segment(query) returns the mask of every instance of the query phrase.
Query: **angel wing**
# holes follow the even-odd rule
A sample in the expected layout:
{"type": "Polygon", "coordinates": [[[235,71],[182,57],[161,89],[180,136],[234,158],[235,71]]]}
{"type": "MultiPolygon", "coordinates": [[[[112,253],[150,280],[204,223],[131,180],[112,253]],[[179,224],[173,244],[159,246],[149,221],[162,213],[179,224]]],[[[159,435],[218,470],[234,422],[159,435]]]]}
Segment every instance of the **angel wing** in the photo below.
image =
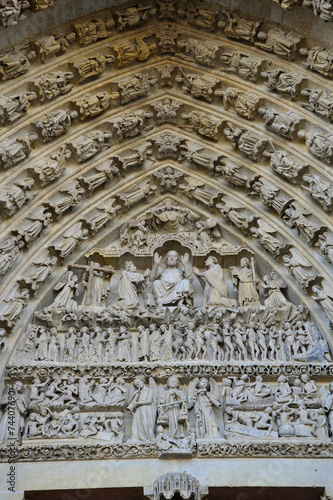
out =
{"type": "Polygon", "coordinates": [[[190,382],[188,388],[188,402],[189,408],[193,407],[195,398],[195,394],[199,380],[199,379],[200,378],[196,377],[191,381],[190,382]]]}
{"type": "Polygon", "coordinates": [[[244,208],[244,206],[240,203],[239,203],[234,199],[227,195],[223,195],[222,199],[221,200],[224,204],[232,209],[237,209],[244,208]]]}
{"type": "Polygon", "coordinates": [[[153,402],[156,406],[157,404],[157,388],[155,380],[151,377],[149,379],[149,386],[152,391],[153,395],[153,402]]]}
{"type": "Polygon", "coordinates": [[[191,188],[203,187],[205,184],[204,182],[200,181],[197,179],[190,177],[185,177],[185,181],[188,183],[191,188]]]}
{"type": "Polygon", "coordinates": [[[45,213],[47,210],[44,206],[40,205],[37,209],[26,217],[28,219],[33,221],[40,220],[45,214],[45,213]]]}
{"type": "Polygon", "coordinates": [[[267,233],[271,234],[275,234],[277,232],[275,228],[274,228],[268,223],[263,219],[257,219],[257,222],[259,226],[261,231],[267,233]]]}
{"type": "Polygon", "coordinates": [[[111,207],[113,207],[113,205],[116,201],[117,200],[113,197],[108,200],[104,202],[95,208],[98,209],[96,210],[103,211],[109,209],[111,207]]]}
{"type": "Polygon", "coordinates": [[[72,277],[74,273],[71,271],[66,271],[68,272],[64,273],[59,281],[55,286],[53,290],[57,292],[58,291],[62,289],[69,281],[71,277],[72,277]]]}
{"type": "Polygon", "coordinates": [[[72,181],[65,185],[59,192],[62,193],[66,193],[79,190],[79,191],[82,189],[78,181],[72,181]]]}
{"type": "Polygon", "coordinates": [[[298,262],[300,266],[308,268],[311,268],[312,266],[311,261],[310,263],[308,259],[296,248],[292,247],[289,251],[292,255],[293,259],[298,262]]]}
{"type": "Polygon", "coordinates": [[[300,214],[305,215],[311,215],[312,213],[312,212],[308,210],[300,203],[296,201],[294,201],[291,203],[291,207],[298,211],[300,214]]]}
{"type": "Polygon", "coordinates": [[[15,298],[17,296],[20,289],[20,286],[18,282],[16,282],[10,290],[7,295],[5,299],[3,300],[6,302],[8,302],[15,298]]]}
{"type": "Polygon", "coordinates": [[[220,402],[220,395],[219,388],[216,381],[211,377],[210,380],[210,392],[211,396],[217,401],[220,402]]]}

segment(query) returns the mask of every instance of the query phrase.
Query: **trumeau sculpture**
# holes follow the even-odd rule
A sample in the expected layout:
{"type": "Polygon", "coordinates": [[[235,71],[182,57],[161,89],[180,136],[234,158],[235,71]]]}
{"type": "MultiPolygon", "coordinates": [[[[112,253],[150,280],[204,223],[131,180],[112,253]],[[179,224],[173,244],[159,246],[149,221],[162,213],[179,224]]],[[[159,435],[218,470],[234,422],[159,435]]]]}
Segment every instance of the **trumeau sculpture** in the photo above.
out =
{"type": "MultiPolygon", "coordinates": [[[[6,354],[5,336],[11,334],[16,347],[6,366],[4,390],[0,402],[0,459],[4,458],[11,404],[17,419],[13,431],[19,446],[20,460],[92,457],[92,449],[98,458],[144,457],[177,458],[232,456],[332,456],[333,403],[332,358],[326,330],[333,329],[333,294],[328,263],[333,263],[333,238],[327,214],[333,209],[333,184],[329,168],[333,162],[332,136],[327,128],[333,116],[332,94],[324,78],[332,76],[333,58],[331,48],[312,47],[297,33],[205,2],[159,1],[116,8],[76,20],[57,33],[38,35],[28,44],[0,55],[0,80],[18,78],[16,91],[1,91],[0,118],[6,135],[0,142],[0,166],[12,176],[1,185],[0,210],[5,232],[0,245],[0,274],[7,294],[0,305],[0,349],[6,354]],[[16,276],[22,258],[28,265],[16,276]],[[306,69],[320,73],[318,82],[306,69]],[[155,26],[157,18],[168,22],[155,26]],[[18,127],[11,136],[11,123],[18,127]]],[[[25,2],[11,2],[17,9],[0,8],[0,20],[8,27],[20,19],[25,2]]],[[[173,498],[175,474],[158,483],[166,498],[173,498]]],[[[188,476],[185,483],[196,499],[201,500],[198,483],[188,476]]],[[[52,5],[54,0],[31,0],[31,9],[40,10],[52,5]]],[[[325,19],[332,11],[317,2],[318,15],[325,19]]],[[[285,10],[296,2],[278,1],[285,10]]]]}

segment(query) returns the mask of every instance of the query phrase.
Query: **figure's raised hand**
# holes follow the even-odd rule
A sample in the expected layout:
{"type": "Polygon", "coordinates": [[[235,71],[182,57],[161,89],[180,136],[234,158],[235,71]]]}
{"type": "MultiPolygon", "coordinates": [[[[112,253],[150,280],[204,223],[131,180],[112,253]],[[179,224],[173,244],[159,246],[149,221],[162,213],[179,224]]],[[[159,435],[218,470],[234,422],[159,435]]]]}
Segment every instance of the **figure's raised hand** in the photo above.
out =
{"type": "Polygon", "coordinates": [[[156,252],[154,255],[154,263],[155,265],[159,265],[161,263],[162,257],[156,252]]]}
{"type": "Polygon", "coordinates": [[[181,258],[182,263],[185,265],[189,262],[189,254],[187,253],[185,253],[181,258]]]}

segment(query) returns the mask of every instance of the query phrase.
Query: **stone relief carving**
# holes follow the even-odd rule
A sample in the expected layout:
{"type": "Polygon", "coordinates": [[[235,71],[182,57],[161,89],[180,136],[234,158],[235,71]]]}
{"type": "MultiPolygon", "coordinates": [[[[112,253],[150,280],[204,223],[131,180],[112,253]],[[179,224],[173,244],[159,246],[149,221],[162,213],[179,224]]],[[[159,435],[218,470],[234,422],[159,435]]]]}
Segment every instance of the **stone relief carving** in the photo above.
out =
{"type": "Polygon", "coordinates": [[[9,96],[0,96],[0,121],[2,125],[7,124],[13,122],[17,120],[26,114],[32,102],[37,99],[37,94],[33,92],[27,92],[21,94],[9,96]]]}
{"type": "Polygon", "coordinates": [[[32,44],[34,48],[39,56],[41,61],[44,62],[48,59],[65,52],[69,49],[70,45],[76,38],[76,34],[73,32],[66,35],[60,33],[41,36],[33,40],[32,44]]]}
{"type": "Polygon", "coordinates": [[[110,29],[115,26],[115,22],[112,18],[105,21],[100,18],[92,18],[88,19],[84,19],[83,21],[77,21],[72,24],[74,30],[78,38],[78,41],[82,46],[86,46],[109,37],[111,33],[110,29]]]}
{"type": "MultiPolygon", "coordinates": [[[[37,312],[18,357],[24,364],[33,359],[38,368],[81,362],[88,376],[71,380],[67,370],[59,380],[34,379],[30,396],[32,403],[24,415],[25,422],[16,435],[24,440],[62,439],[89,443],[91,439],[124,445],[122,456],[137,442],[139,455],[191,457],[197,450],[202,456],[212,454],[204,442],[215,442],[217,453],[227,453],[220,443],[224,439],[276,440],[289,436],[301,445],[308,440],[324,454],[318,443],[331,437],[329,386],[324,386],[327,404],[323,407],[313,381],[290,377],[275,384],[275,374],[268,380],[261,378],[260,363],[277,365],[285,363],[296,374],[297,362],[331,362],[328,345],[309,317],[305,306],[290,303],[285,282],[274,272],[263,274],[260,264],[223,240],[224,232],[216,219],[199,217],[193,211],[166,203],[126,222],[119,246],[106,249],[113,258],[130,253],[114,270],[93,260],[71,266],[56,290],[58,294],[50,305],[37,312]],[[222,379],[223,363],[254,364],[259,376],[252,384],[248,378],[222,379]],[[132,392],[131,381],[136,370],[144,376],[133,383],[134,402],[130,411],[126,395],[132,392]],[[204,371],[206,362],[221,364],[212,377],[204,371]],[[145,368],[161,363],[160,379],[145,368]],[[186,367],[176,368],[174,380],[167,379],[174,361],[186,367]],[[108,364],[109,372],[92,372],[100,364],[108,364]],[[114,378],[110,364],[120,366],[114,378]],[[145,256],[147,270],[137,258],[145,256]],[[170,410],[169,395],[177,399],[170,410]],[[198,365],[199,376],[191,365],[198,365]]],[[[50,256],[17,281],[19,286],[0,315],[2,330],[11,331],[26,304],[26,298],[33,295],[79,244],[97,232],[118,214],[158,193],[179,193],[220,214],[245,234],[253,237],[282,264],[306,291],[310,290],[332,323],[332,294],[309,261],[303,262],[265,219],[229,201],[226,195],[172,167],[162,167],[150,179],[121,192],[80,219],[80,224],[49,247],[50,256]]],[[[128,168],[141,167],[154,152],[159,159],[172,158],[221,176],[234,186],[245,188],[299,231],[331,261],[330,232],[277,187],[226,157],[167,131],[146,143],[104,162],[82,176],[76,186],[61,191],[22,224],[0,248],[0,271],[3,275],[13,265],[21,248],[26,247],[56,220],[79,203],[83,195],[90,196],[128,168]]],[[[223,64],[225,68],[248,80],[267,79],[268,88],[293,98],[306,97],[313,112],[330,120],[330,94],[300,91],[305,78],[279,70],[261,73],[262,60],[241,52],[220,52],[219,44],[200,43],[195,37],[177,41],[179,32],[160,37],[159,50],[175,53],[176,47],[197,63],[209,66],[223,64]]],[[[133,74],[117,82],[122,105],[147,94],[156,83],[171,86],[175,78],[191,96],[210,101],[221,95],[226,110],[230,105],[242,118],[255,119],[261,103],[257,94],[224,86],[214,91],[218,83],[202,74],[179,70],[171,64],[166,71],[133,74]]],[[[256,162],[268,157],[273,170],[295,185],[303,175],[303,186],[326,211],[331,211],[330,183],[312,172],[304,175],[307,165],[274,148],[265,138],[227,123],[223,133],[235,148],[256,162]]],[[[177,10],[190,24],[211,30],[222,27],[227,37],[252,43],[265,38],[258,34],[260,23],[232,13],[224,13],[226,20],[218,24],[219,12],[206,5],[191,4],[177,10]]],[[[182,102],[169,98],[153,102],[154,115],[145,109],[123,114],[113,123],[115,139],[125,140],[150,129],[144,122],[153,118],[158,125],[177,121],[182,102]]],[[[68,145],[76,161],[83,162],[111,145],[112,132],[97,130],[79,136],[68,145]]],[[[29,163],[29,169],[42,187],[59,178],[64,172],[69,151],[64,145],[57,154],[29,163]]],[[[34,80],[41,102],[65,94],[72,89],[73,73],[54,71],[34,80]]],[[[195,131],[206,138],[223,139],[221,132],[225,122],[209,114],[186,109],[181,118],[195,131]]],[[[114,22],[95,18],[76,23],[74,29],[82,46],[110,37],[114,22]]],[[[117,58],[117,66],[146,59],[157,48],[151,35],[149,44],[138,38],[124,41],[124,52],[117,58]]],[[[301,41],[289,34],[269,30],[264,49],[293,59],[301,41]]],[[[99,54],[75,65],[80,81],[100,74],[115,57],[99,54]]],[[[76,101],[82,120],[97,115],[110,105],[111,90],[99,99],[92,95],[76,101]]],[[[283,137],[295,138],[298,129],[305,125],[293,115],[277,112],[271,129],[283,137]]],[[[116,14],[118,30],[146,21],[154,12],[139,5],[116,14]]],[[[34,45],[41,61],[70,48],[63,38],[50,35],[34,45]]],[[[9,139],[2,143],[5,169],[30,156],[33,135],[29,137],[27,153],[9,139]]],[[[329,138],[318,131],[307,134],[307,148],[330,165],[329,138]]],[[[3,79],[27,71],[33,54],[11,55],[0,64],[5,69],[3,79]],[[7,69],[6,60],[12,63],[13,73],[7,69]]],[[[14,205],[3,199],[3,211],[8,217],[29,200],[15,180],[12,186],[14,205]]],[[[48,115],[47,137],[60,137],[58,117],[48,115]]],[[[169,19],[177,15],[174,1],[160,6],[159,14],[169,19]]],[[[19,119],[20,105],[11,114],[19,119]]],[[[265,109],[265,118],[272,113],[270,107],[265,109]]],[[[283,449],[283,443],[278,443],[277,454],[283,449]]],[[[257,442],[256,453],[264,453],[257,442]]],[[[234,373],[245,375],[243,367],[234,373]]]]}
{"type": "Polygon", "coordinates": [[[53,112],[49,113],[40,121],[35,122],[35,126],[41,130],[41,134],[43,138],[43,142],[47,142],[65,133],[69,130],[72,125],[72,121],[78,117],[77,111],[63,110],[53,112]]]}
{"type": "Polygon", "coordinates": [[[66,164],[67,160],[71,157],[71,151],[64,145],[57,153],[53,153],[49,159],[44,158],[35,162],[33,166],[28,169],[34,174],[37,179],[40,185],[43,187],[53,182],[64,174],[66,168],[66,164]]]}
{"type": "Polygon", "coordinates": [[[91,56],[80,60],[76,60],[73,66],[77,72],[80,84],[90,78],[98,76],[104,72],[106,68],[106,65],[114,63],[114,56],[110,55],[109,56],[102,54],[96,54],[95,56],[91,56]]]}
{"type": "Polygon", "coordinates": [[[52,99],[61,95],[64,95],[72,90],[73,86],[72,82],[74,78],[74,74],[71,72],[64,72],[59,70],[59,71],[50,72],[43,75],[35,79],[31,82],[36,86],[41,102],[52,99]]]}
{"type": "Polygon", "coordinates": [[[15,214],[17,211],[31,200],[33,199],[34,195],[29,192],[34,186],[34,180],[30,178],[26,178],[6,186],[0,190],[0,213],[3,218],[8,218],[15,214]]]}
{"type": "Polygon", "coordinates": [[[3,168],[9,168],[13,166],[22,161],[30,156],[33,143],[38,140],[38,134],[29,134],[29,135],[15,139],[13,142],[11,139],[7,139],[1,142],[0,143],[0,158],[1,164],[3,168]]]}
{"type": "Polygon", "coordinates": [[[284,58],[291,60],[295,59],[296,54],[300,44],[304,38],[304,37],[295,33],[296,32],[288,31],[288,32],[279,27],[269,29],[267,33],[262,31],[258,33],[257,37],[259,41],[255,42],[255,45],[264,50],[270,52],[272,52],[284,58]]]}

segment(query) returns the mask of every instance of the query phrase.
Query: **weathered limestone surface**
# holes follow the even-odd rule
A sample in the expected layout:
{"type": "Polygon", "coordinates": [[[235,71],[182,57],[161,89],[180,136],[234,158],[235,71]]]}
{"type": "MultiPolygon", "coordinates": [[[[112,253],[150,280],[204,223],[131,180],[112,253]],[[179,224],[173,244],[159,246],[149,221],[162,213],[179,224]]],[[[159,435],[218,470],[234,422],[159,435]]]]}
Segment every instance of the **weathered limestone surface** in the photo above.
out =
{"type": "MultiPolygon", "coordinates": [[[[148,2],[141,4],[71,2],[36,1],[16,3],[1,10],[2,47],[20,44],[0,53],[0,364],[0,478],[6,470],[10,443],[15,449],[18,499],[21,491],[66,488],[151,486],[168,472],[188,472],[203,488],[219,486],[317,486],[332,492],[333,418],[333,220],[333,137],[331,129],[333,110],[331,27],[328,7],[277,2],[148,2]]],[[[6,479],[0,479],[0,490],[6,491],[6,479]]]]}

